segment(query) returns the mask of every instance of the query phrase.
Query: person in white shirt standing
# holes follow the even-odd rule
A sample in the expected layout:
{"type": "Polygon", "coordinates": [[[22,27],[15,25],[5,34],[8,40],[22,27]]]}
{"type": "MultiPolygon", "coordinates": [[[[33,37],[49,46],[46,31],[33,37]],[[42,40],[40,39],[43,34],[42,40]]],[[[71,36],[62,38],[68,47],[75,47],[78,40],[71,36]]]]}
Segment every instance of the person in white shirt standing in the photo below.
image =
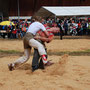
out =
{"type": "Polygon", "coordinates": [[[42,44],[36,40],[35,41],[34,37],[39,30],[41,30],[45,33],[46,37],[49,37],[49,35],[47,31],[46,30],[46,29],[43,24],[38,21],[39,18],[35,17],[35,20],[37,20],[30,25],[28,30],[25,36],[24,37],[23,41],[24,45],[24,54],[26,54],[15,61],[15,62],[8,64],[8,67],[10,71],[14,70],[16,68],[26,62],[29,58],[31,51],[31,49],[32,47],[37,49],[39,53],[39,54],[41,57],[43,61],[44,65],[48,65],[48,62],[46,56],[47,54],[43,45],[44,44],[42,44]]]}

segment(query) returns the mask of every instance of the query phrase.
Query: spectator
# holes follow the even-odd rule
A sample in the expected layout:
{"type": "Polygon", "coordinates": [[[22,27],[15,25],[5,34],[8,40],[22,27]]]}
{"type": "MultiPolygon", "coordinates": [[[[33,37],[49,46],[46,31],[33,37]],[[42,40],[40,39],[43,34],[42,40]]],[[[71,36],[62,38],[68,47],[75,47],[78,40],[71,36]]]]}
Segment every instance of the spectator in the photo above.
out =
{"type": "Polygon", "coordinates": [[[68,28],[68,24],[66,19],[65,18],[64,23],[65,35],[67,35],[68,28]]]}

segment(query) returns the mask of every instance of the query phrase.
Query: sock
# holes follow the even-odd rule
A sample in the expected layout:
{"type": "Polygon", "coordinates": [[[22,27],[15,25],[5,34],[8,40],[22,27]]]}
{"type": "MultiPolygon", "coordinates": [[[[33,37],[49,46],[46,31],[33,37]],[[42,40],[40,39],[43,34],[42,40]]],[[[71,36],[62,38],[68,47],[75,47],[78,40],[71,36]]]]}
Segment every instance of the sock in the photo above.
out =
{"type": "Polygon", "coordinates": [[[12,64],[13,68],[15,65],[13,62],[12,64]]]}
{"type": "Polygon", "coordinates": [[[47,62],[47,60],[46,55],[42,55],[41,57],[44,64],[48,63],[47,62]]]}

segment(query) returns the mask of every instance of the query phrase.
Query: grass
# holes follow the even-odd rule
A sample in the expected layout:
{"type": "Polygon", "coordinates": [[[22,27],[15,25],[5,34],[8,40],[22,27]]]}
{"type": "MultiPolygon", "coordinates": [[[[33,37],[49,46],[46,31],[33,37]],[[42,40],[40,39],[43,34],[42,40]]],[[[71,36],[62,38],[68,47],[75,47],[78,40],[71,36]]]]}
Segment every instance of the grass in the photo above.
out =
{"type": "Polygon", "coordinates": [[[22,52],[14,50],[0,50],[0,53],[12,54],[18,54],[22,53],[22,52]]]}
{"type": "MultiPolygon", "coordinates": [[[[68,51],[62,52],[48,52],[48,55],[56,55],[60,56],[64,54],[67,54],[73,56],[87,56],[85,55],[90,56],[90,49],[82,51],[76,51],[68,52],[70,51],[66,52],[68,51]]],[[[20,55],[24,53],[19,51],[13,50],[0,50],[0,53],[5,54],[14,54],[12,55],[16,54],[14,55],[20,55]]]]}
{"type": "Polygon", "coordinates": [[[90,49],[82,51],[76,51],[68,52],[70,51],[58,52],[48,52],[49,55],[60,55],[67,54],[73,56],[87,56],[85,55],[90,56],[90,49]]]}

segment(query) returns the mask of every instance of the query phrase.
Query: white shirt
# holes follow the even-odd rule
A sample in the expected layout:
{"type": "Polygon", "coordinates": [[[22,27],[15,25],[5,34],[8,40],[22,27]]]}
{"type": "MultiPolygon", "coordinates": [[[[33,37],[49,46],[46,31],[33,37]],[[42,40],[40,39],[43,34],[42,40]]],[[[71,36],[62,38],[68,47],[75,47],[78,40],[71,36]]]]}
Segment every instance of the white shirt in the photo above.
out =
{"type": "Polygon", "coordinates": [[[33,22],[29,27],[27,31],[28,32],[33,33],[31,34],[36,35],[36,33],[40,30],[45,31],[46,29],[42,23],[38,22],[33,22]]]}

